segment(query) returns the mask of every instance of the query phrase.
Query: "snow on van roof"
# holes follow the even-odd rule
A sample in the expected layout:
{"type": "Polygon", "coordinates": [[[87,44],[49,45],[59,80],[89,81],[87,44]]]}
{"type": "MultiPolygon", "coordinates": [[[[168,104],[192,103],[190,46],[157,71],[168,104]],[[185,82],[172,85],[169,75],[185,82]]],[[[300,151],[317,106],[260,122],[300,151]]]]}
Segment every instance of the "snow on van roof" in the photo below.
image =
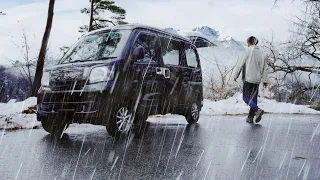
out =
{"type": "Polygon", "coordinates": [[[85,35],[88,35],[96,33],[102,31],[116,29],[130,30],[139,29],[147,29],[159,32],[175,37],[182,39],[186,41],[191,42],[191,40],[190,39],[185,37],[178,34],[172,33],[160,28],[154,27],[148,25],[138,24],[128,24],[124,25],[120,25],[112,27],[109,27],[103,28],[89,32],[85,35]]]}

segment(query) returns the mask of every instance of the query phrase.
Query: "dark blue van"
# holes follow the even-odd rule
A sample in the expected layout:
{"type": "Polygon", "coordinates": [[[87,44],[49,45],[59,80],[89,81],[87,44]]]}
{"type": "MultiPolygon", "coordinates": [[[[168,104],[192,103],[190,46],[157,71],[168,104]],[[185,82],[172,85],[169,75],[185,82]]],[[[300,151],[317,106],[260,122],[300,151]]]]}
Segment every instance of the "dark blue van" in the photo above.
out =
{"type": "Polygon", "coordinates": [[[113,136],[128,132],[133,125],[138,132],[143,131],[146,119],[151,115],[172,113],[186,116],[187,123],[194,123],[198,121],[203,102],[202,75],[199,56],[196,48],[190,39],[156,28],[139,25],[125,25],[93,31],[82,37],[71,47],[58,64],[44,71],[41,88],[38,93],[37,118],[42,124],[44,129],[55,137],[60,137],[69,124],[76,123],[88,123],[105,126],[109,134],[113,136]]]}

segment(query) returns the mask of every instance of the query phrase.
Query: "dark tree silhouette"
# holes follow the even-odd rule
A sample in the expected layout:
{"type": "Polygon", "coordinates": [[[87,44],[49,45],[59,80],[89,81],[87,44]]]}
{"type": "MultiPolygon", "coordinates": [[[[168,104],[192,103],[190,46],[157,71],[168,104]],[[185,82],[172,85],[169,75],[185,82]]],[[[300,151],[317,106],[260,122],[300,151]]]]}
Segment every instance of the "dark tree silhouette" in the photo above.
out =
{"type": "Polygon", "coordinates": [[[128,24],[123,20],[125,20],[126,12],[124,9],[116,5],[114,1],[108,0],[91,0],[90,3],[90,8],[85,8],[81,9],[81,13],[82,13],[86,14],[91,16],[90,17],[89,25],[85,25],[80,27],[79,32],[85,32],[102,28],[106,27],[110,24],[115,25],[128,24]],[[103,17],[103,13],[107,12],[106,11],[113,13],[113,15],[110,19],[106,19],[103,17]]]}
{"type": "Polygon", "coordinates": [[[45,60],[47,49],[47,45],[49,40],[52,24],[54,12],[54,8],[55,0],[50,0],[49,3],[48,14],[47,18],[47,22],[45,30],[43,37],[41,46],[38,58],[37,64],[34,81],[32,87],[31,92],[31,96],[37,96],[37,92],[41,85],[41,80],[43,73],[44,62],[45,60]]]}

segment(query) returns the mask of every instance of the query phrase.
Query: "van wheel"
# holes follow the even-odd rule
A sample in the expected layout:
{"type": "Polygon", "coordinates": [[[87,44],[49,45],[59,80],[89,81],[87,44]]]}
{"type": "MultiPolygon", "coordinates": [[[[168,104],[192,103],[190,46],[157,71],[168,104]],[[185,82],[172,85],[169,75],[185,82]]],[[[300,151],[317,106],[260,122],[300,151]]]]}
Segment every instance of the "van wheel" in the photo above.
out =
{"type": "Polygon", "coordinates": [[[65,122],[62,120],[54,118],[43,118],[41,121],[42,126],[44,129],[46,131],[51,134],[52,137],[56,138],[60,138],[64,131],[68,128],[69,124],[65,122]]]}
{"type": "Polygon", "coordinates": [[[128,133],[131,128],[133,123],[132,112],[131,108],[130,108],[126,105],[121,105],[123,106],[118,106],[118,108],[115,108],[107,126],[106,127],[107,131],[111,136],[116,137],[117,135],[124,134],[128,133]]]}
{"type": "Polygon", "coordinates": [[[189,124],[193,123],[197,123],[199,119],[201,106],[200,107],[200,103],[196,102],[195,102],[191,104],[187,107],[187,109],[185,115],[185,117],[187,121],[189,124]]]}

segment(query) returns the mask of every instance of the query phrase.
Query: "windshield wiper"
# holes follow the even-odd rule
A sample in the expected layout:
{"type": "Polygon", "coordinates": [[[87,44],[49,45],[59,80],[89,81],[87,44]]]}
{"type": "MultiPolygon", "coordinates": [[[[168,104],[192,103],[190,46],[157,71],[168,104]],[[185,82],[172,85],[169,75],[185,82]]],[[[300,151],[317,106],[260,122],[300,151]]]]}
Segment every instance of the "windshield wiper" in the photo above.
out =
{"type": "Polygon", "coordinates": [[[72,60],[74,61],[69,61],[69,63],[71,63],[84,62],[88,60],[72,60]]]}
{"type": "Polygon", "coordinates": [[[97,60],[104,60],[118,58],[116,57],[103,57],[96,59],[97,60]]]}
{"type": "Polygon", "coordinates": [[[113,59],[118,57],[103,57],[101,58],[93,59],[79,60],[74,60],[67,62],[63,62],[62,64],[72,63],[85,62],[89,61],[102,60],[113,59]]]}

